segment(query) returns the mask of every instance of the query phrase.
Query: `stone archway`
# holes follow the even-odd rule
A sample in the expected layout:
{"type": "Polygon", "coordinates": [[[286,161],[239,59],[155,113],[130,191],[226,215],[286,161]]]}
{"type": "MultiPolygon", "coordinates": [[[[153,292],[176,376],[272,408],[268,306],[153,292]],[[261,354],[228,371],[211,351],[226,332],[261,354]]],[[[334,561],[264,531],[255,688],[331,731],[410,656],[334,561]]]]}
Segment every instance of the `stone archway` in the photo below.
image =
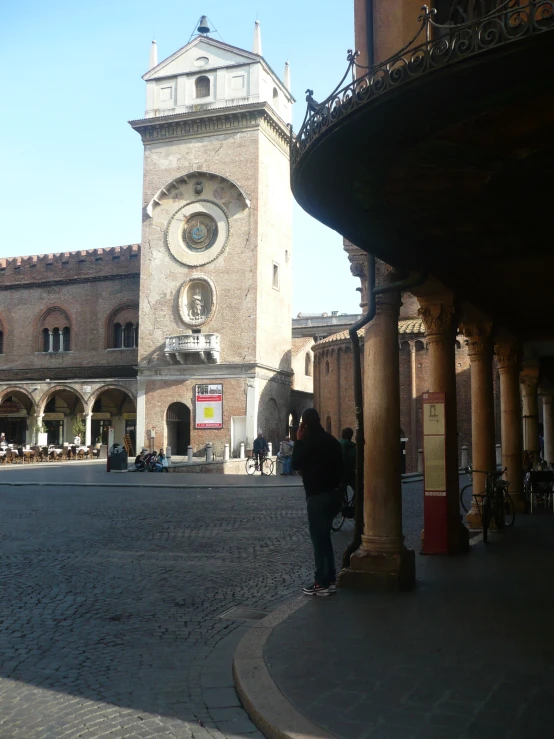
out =
{"type": "Polygon", "coordinates": [[[182,402],[174,402],[168,406],[166,413],[166,432],[167,446],[171,448],[172,456],[178,455],[183,456],[187,454],[188,447],[190,443],[191,425],[191,415],[190,408],[182,402]]]}
{"type": "Polygon", "coordinates": [[[9,388],[0,394],[0,433],[4,433],[6,442],[21,445],[33,443],[36,429],[36,408],[34,399],[25,389],[9,388]]]}

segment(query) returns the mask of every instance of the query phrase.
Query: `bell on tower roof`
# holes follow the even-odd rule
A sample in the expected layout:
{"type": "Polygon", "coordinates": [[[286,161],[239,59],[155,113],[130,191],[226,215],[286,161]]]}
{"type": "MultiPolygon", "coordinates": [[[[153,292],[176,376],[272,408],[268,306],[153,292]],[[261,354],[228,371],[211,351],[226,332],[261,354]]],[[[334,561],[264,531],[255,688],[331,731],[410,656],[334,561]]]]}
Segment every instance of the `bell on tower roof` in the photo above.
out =
{"type": "Polygon", "coordinates": [[[198,33],[205,35],[210,33],[212,31],[211,30],[208,24],[208,20],[206,16],[204,15],[203,15],[200,20],[197,29],[198,33]]]}
{"type": "Polygon", "coordinates": [[[152,40],[151,46],[150,50],[149,65],[148,69],[150,70],[157,66],[158,62],[157,51],[157,44],[155,40],[152,40]]]}
{"type": "Polygon", "coordinates": [[[253,46],[253,53],[257,54],[262,56],[262,50],[261,33],[260,24],[259,20],[256,20],[255,23],[254,35],[253,46]]]}

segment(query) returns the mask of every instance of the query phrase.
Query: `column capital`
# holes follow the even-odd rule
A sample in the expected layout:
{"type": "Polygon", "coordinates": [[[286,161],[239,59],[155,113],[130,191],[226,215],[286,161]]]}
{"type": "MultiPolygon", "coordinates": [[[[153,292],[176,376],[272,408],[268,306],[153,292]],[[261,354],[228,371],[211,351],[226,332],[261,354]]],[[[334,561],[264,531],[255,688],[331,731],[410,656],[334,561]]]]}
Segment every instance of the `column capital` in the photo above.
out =
{"type": "Polygon", "coordinates": [[[457,320],[456,309],[454,305],[453,296],[449,295],[419,298],[418,299],[420,306],[418,313],[421,317],[424,324],[426,337],[430,342],[440,342],[446,340],[453,342],[457,327],[457,320]]]}
{"type": "Polygon", "coordinates": [[[364,311],[367,310],[368,300],[368,283],[367,266],[368,254],[345,239],[343,242],[343,247],[347,254],[350,265],[350,270],[353,276],[360,278],[360,288],[357,288],[361,295],[361,299],[360,306],[364,311]]]}
{"type": "Polygon", "coordinates": [[[492,351],[491,339],[492,327],[492,321],[485,320],[476,322],[463,322],[460,327],[462,332],[467,339],[468,351],[468,355],[471,361],[479,360],[483,358],[492,351]]]}
{"type": "Polygon", "coordinates": [[[494,351],[499,369],[501,374],[515,370],[519,368],[521,361],[521,353],[518,347],[515,343],[497,343],[494,347],[494,351]]]}
{"type": "Polygon", "coordinates": [[[520,376],[520,381],[526,394],[531,394],[535,395],[537,393],[539,381],[539,364],[534,362],[532,363],[524,363],[520,376]]]}

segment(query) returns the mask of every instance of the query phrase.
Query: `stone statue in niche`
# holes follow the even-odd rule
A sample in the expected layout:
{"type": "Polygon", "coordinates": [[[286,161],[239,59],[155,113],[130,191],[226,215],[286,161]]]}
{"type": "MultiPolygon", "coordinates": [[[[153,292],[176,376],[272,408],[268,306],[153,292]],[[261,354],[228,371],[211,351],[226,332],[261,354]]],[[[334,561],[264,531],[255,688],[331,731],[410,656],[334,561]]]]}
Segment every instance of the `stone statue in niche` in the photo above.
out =
{"type": "Polygon", "coordinates": [[[187,324],[194,326],[200,326],[210,319],[214,308],[214,288],[208,278],[199,279],[194,277],[181,288],[180,308],[181,316],[187,324]]]}
{"type": "Polygon", "coordinates": [[[194,321],[206,320],[207,315],[205,309],[204,301],[201,294],[199,290],[195,290],[192,296],[190,301],[189,314],[189,318],[194,321]]]}

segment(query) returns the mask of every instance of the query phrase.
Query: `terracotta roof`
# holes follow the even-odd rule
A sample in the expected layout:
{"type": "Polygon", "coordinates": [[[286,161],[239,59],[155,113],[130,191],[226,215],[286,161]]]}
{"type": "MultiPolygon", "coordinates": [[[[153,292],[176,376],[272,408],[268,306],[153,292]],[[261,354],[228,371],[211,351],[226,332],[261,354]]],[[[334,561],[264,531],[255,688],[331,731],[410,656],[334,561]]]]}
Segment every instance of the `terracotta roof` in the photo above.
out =
{"type": "Polygon", "coordinates": [[[292,339],[292,357],[296,356],[304,350],[309,344],[311,349],[313,343],[313,339],[310,337],[298,337],[292,339]]]}
{"type": "MultiPolygon", "coordinates": [[[[398,335],[417,334],[421,335],[425,333],[422,319],[417,318],[401,320],[398,323],[398,335]]],[[[314,346],[317,347],[326,344],[344,341],[350,339],[348,331],[343,331],[324,338],[314,346]]],[[[358,330],[358,336],[363,337],[364,333],[364,329],[358,330]]]]}

